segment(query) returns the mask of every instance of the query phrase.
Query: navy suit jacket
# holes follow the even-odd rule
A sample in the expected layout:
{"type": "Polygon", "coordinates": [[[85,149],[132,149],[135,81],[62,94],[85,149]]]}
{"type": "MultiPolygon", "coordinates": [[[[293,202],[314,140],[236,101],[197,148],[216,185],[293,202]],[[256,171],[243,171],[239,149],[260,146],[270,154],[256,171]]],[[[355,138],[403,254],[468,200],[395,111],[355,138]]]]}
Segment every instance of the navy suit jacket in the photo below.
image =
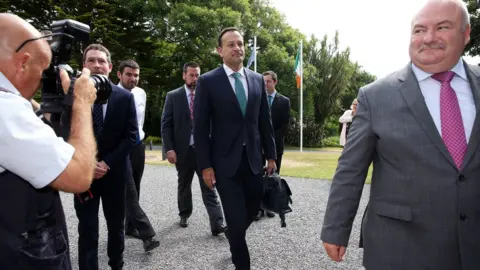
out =
{"type": "Polygon", "coordinates": [[[126,177],[127,173],[130,169],[130,162],[128,157],[134,144],[136,144],[138,135],[138,125],[135,104],[133,95],[128,91],[112,84],[112,92],[109,98],[102,131],[97,143],[98,153],[98,160],[103,161],[110,167],[110,171],[104,177],[108,177],[112,175],[116,177],[126,177]]]}
{"type": "Polygon", "coordinates": [[[223,66],[202,75],[197,82],[196,94],[194,104],[194,138],[198,162],[200,171],[212,167],[217,176],[232,177],[238,170],[243,155],[243,143],[245,143],[250,168],[254,174],[262,173],[264,164],[263,153],[267,159],[276,159],[274,135],[263,76],[245,68],[248,88],[248,100],[245,118],[242,114],[237,98],[223,66]]]}

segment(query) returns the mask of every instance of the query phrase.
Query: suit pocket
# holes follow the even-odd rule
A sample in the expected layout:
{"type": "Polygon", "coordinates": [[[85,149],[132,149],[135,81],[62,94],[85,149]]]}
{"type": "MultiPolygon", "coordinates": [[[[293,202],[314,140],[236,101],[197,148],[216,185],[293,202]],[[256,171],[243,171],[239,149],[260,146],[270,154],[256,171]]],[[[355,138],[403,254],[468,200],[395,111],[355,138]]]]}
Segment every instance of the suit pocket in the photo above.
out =
{"type": "Polygon", "coordinates": [[[385,217],[404,221],[408,222],[412,221],[413,215],[412,210],[410,206],[400,205],[393,204],[384,202],[376,202],[372,204],[372,206],[373,210],[376,215],[385,217]]]}
{"type": "Polygon", "coordinates": [[[20,248],[20,258],[19,262],[23,269],[46,269],[55,270],[66,269],[66,264],[68,261],[68,245],[62,231],[53,232],[48,229],[32,237],[30,236],[20,248]]]}

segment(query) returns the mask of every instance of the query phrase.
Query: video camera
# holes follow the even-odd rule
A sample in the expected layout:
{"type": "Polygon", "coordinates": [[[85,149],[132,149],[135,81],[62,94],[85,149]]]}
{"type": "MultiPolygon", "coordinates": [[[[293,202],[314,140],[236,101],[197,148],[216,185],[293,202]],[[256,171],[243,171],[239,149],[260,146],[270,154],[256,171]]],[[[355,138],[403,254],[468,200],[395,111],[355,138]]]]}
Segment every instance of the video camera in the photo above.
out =
{"type": "MultiPolygon", "coordinates": [[[[51,115],[50,121],[57,135],[63,137],[65,141],[68,140],[70,129],[71,109],[73,102],[73,87],[75,79],[81,75],[80,71],[74,70],[67,64],[71,58],[72,50],[75,46],[75,42],[82,41],[80,42],[87,43],[89,39],[90,27],[87,25],[74,20],[67,19],[53,22],[51,26],[51,37],[49,42],[52,53],[52,60],[48,69],[43,72],[42,77],[41,86],[42,102],[39,114],[50,113],[51,115]],[[66,70],[72,82],[66,95],[64,92],[60,78],[60,69],[66,70]]],[[[91,75],[90,79],[92,80],[97,90],[97,98],[95,103],[105,104],[107,101],[112,91],[111,85],[107,76],[101,75],[91,75]]]]}

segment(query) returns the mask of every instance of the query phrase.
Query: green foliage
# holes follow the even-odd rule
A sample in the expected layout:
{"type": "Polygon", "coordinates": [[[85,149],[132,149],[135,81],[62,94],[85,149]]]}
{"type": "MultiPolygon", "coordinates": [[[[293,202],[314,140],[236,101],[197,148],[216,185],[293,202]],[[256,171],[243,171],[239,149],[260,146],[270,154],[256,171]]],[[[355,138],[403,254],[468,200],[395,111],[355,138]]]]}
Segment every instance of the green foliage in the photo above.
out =
{"type": "Polygon", "coordinates": [[[155,145],[162,144],[162,139],[160,137],[154,136],[148,136],[147,138],[146,136],[145,142],[150,143],[150,142],[155,145]]]}
{"type": "MultiPolygon", "coordinates": [[[[109,49],[112,55],[113,69],[110,77],[113,82],[118,82],[116,71],[120,62],[128,58],[134,59],[141,66],[140,85],[147,93],[147,103],[144,129],[151,139],[160,135],[160,124],[166,93],[183,85],[181,68],[185,62],[194,61],[200,63],[202,74],[221,65],[221,60],[216,52],[218,34],[224,27],[237,26],[243,34],[246,47],[245,64],[253,47],[253,38],[257,35],[257,71],[261,73],[268,70],[276,71],[279,79],[277,90],[290,98],[294,118],[287,134],[287,144],[299,146],[299,128],[300,94],[295,82],[294,66],[295,58],[300,41],[303,40],[304,80],[303,104],[304,132],[303,145],[313,147],[320,146],[323,137],[335,135],[335,121],[343,111],[355,97],[359,88],[372,81],[374,77],[361,69],[360,65],[351,62],[349,58],[349,49],[340,50],[338,32],[331,41],[326,35],[320,40],[313,36],[309,38],[286,23],[285,17],[269,4],[269,0],[177,0],[173,1],[161,0],[112,0],[108,1],[98,0],[81,1],[65,0],[0,0],[0,11],[14,13],[29,21],[38,29],[49,29],[49,25],[56,20],[71,18],[87,24],[91,27],[90,43],[101,43],[109,49]]],[[[82,50],[89,44],[80,44],[74,51],[70,65],[75,68],[82,68],[82,50]]]]}
{"type": "Polygon", "coordinates": [[[339,143],[339,136],[333,136],[329,137],[326,137],[326,138],[322,140],[322,147],[342,147],[339,143]]]}

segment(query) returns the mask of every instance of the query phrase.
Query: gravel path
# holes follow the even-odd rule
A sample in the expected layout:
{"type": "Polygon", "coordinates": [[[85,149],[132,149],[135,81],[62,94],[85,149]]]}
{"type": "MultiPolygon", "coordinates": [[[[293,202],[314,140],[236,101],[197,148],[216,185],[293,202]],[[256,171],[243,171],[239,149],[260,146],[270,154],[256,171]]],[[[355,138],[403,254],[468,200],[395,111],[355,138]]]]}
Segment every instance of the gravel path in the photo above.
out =
{"type": "MultiPolygon", "coordinates": [[[[136,239],[126,238],[124,258],[126,270],[147,269],[235,269],[231,263],[228,241],[223,234],[217,237],[211,236],[208,223],[208,217],[202,202],[197,178],[195,176],[193,188],[194,209],[187,228],[179,227],[178,222],[176,192],[176,171],[174,167],[146,165],[141,191],[141,204],[151,221],[161,242],[160,247],[147,254],[143,251],[142,242],[136,239]]],[[[360,221],[361,215],[357,215],[345,261],[341,263],[335,263],[329,260],[321,245],[320,234],[330,183],[326,181],[292,178],[286,178],[292,190],[293,196],[293,212],[287,215],[287,228],[281,228],[279,218],[265,218],[252,224],[246,234],[251,256],[252,269],[361,269],[362,250],[358,248],[360,221]]],[[[73,206],[72,194],[61,194],[67,218],[74,269],[78,269],[77,262],[77,220],[73,206]]],[[[102,211],[100,217],[99,259],[100,269],[109,269],[107,264],[106,241],[107,231],[102,211]]],[[[366,185],[358,213],[363,213],[369,189],[366,185]]]]}

